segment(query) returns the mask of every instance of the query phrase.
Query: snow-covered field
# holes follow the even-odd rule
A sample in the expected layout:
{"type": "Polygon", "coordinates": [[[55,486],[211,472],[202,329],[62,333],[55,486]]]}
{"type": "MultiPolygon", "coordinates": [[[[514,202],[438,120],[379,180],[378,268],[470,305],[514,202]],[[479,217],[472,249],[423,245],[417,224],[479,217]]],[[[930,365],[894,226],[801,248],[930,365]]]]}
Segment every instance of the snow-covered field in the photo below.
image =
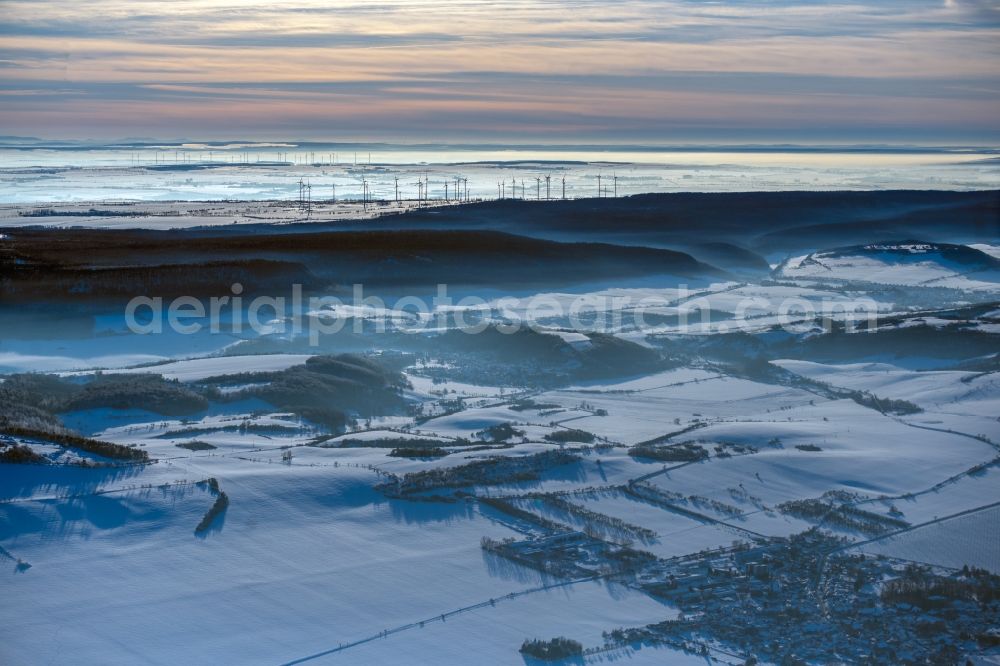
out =
{"type": "Polygon", "coordinates": [[[975,261],[976,250],[967,253],[966,261],[960,261],[934,244],[905,243],[901,244],[874,244],[863,247],[839,251],[813,253],[788,259],[775,272],[780,278],[811,279],[819,281],[844,281],[899,285],[938,287],[995,292],[1000,288],[1000,267],[989,253],[985,253],[984,261],[975,261]]]}
{"type": "Polygon", "coordinates": [[[981,568],[1000,574],[1000,504],[990,508],[942,521],[932,521],[928,524],[905,533],[884,539],[859,547],[863,552],[959,569],[966,565],[981,568]]]}
{"type": "MultiPolygon", "coordinates": [[[[48,464],[0,464],[0,620],[0,663],[535,664],[517,652],[524,639],[569,636],[594,651],[568,663],[683,664],[742,663],[742,656],[713,643],[707,658],[663,642],[605,646],[606,632],[678,619],[681,612],[630,575],[603,566],[569,575],[489,550],[488,544],[564,538],[648,552],[654,570],[732,550],[734,544],[778,544],[815,526],[843,540],[844,550],[943,567],[976,566],[1000,573],[1000,386],[994,358],[982,352],[996,337],[996,283],[970,275],[944,277],[942,264],[826,264],[849,280],[834,285],[805,259],[787,262],[773,281],[709,284],[693,294],[669,285],[589,291],[615,315],[631,309],[614,298],[654,298],[665,321],[686,309],[734,315],[705,327],[667,323],[644,332],[624,324],[611,332],[662,354],[661,362],[628,376],[574,375],[579,357],[600,347],[562,322],[537,318],[560,347],[553,364],[571,378],[561,382],[510,381],[486,352],[373,354],[366,360],[397,363],[396,406],[373,414],[352,413],[339,431],[243,389],[267,388],[271,375],[240,378],[244,373],[281,373],[319,355],[274,343],[278,353],[234,356],[232,337],[166,336],[158,340],[126,335],[115,318],[97,321],[92,336],[0,339],[0,372],[53,372],[79,387],[100,367],[105,375],[160,374],[159,391],[204,391],[200,412],[160,414],[133,406],[76,407],[58,412],[65,425],[93,438],[145,451],[151,463],[124,463],[21,432],[0,440],[0,451],[20,442],[48,464]],[[880,315],[894,315],[893,331],[969,335],[979,347],[965,356],[928,344],[919,355],[860,353],[842,362],[794,355],[826,333],[809,319],[804,332],[771,330],[790,315],[781,304],[792,298],[809,307],[853,303],[858,296],[870,297],[880,315]],[[738,326],[744,330],[727,356],[701,345],[738,326]],[[958,327],[945,308],[981,307],[958,327]],[[407,494],[404,482],[429,478],[440,482],[407,494]],[[837,510],[877,523],[867,525],[831,519],[837,510]],[[218,515],[207,514],[222,495],[229,499],[218,515]],[[795,513],[795,506],[820,507],[815,514],[795,513]],[[500,472],[461,477],[469,468],[500,472]],[[930,285],[955,290],[918,295],[930,285]],[[535,470],[532,461],[560,459],[535,470]],[[895,287],[864,291],[878,281],[895,287]]],[[[296,394],[302,401],[325,389],[318,379],[296,394]]],[[[550,291],[543,296],[565,304],[581,295],[550,291]]],[[[367,390],[344,380],[347,391],[367,390]]]]}

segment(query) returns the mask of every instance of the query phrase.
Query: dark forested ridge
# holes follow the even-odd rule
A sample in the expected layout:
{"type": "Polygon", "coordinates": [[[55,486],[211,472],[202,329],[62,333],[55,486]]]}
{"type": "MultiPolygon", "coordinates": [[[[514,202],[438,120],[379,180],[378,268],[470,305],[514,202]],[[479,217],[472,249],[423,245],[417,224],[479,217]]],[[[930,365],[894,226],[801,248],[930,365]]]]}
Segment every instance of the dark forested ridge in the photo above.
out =
{"type": "Polygon", "coordinates": [[[768,272],[764,256],[906,238],[937,242],[991,242],[1000,236],[1000,192],[887,191],[883,192],[781,192],[649,194],[620,198],[555,201],[501,200],[422,209],[369,220],[283,224],[246,224],[171,230],[46,229],[25,227],[6,230],[0,249],[0,293],[8,300],[83,294],[115,298],[154,291],[164,296],[217,293],[238,281],[251,292],[270,292],[295,282],[312,291],[353,283],[390,287],[434,284],[556,286],[586,281],[663,274],[687,277],[768,272]]]}
{"type": "Polygon", "coordinates": [[[192,236],[185,230],[168,233],[137,230],[31,230],[12,230],[0,253],[0,291],[6,299],[25,301],[40,297],[72,300],[82,294],[90,298],[120,298],[140,294],[173,295],[225,294],[234,282],[240,282],[249,293],[286,293],[293,283],[302,284],[306,291],[344,287],[357,283],[379,287],[416,287],[447,283],[453,285],[564,285],[590,281],[663,274],[688,278],[721,276],[725,273],[682,252],[646,247],[628,247],[598,243],[564,243],[488,231],[450,231],[432,230],[315,232],[303,234],[192,236]]]}
{"type": "Polygon", "coordinates": [[[312,291],[357,283],[381,287],[422,286],[443,282],[456,285],[561,286],[588,281],[664,274],[686,278],[768,272],[764,256],[911,237],[933,242],[991,242],[1000,236],[1000,192],[885,191],[881,192],[786,192],[649,194],[620,198],[549,201],[502,200],[422,209],[368,220],[276,224],[246,224],[172,230],[8,228],[0,248],[0,292],[6,300],[60,297],[71,301],[74,294],[113,298],[153,292],[165,296],[218,293],[238,281],[251,292],[271,292],[295,282],[312,291]]]}
{"type": "Polygon", "coordinates": [[[540,237],[586,239],[647,245],[696,248],[706,243],[729,243],[762,253],[846,245],[880,239],[917,237],[932,241],[971,242],[995,239],[1000,233],[1000,191],[959,192],[953,191],[880,191],[697,193],[644,194],[618,199],[585,199],[545,202],[506,200],[439,209],[425,209],[364,224],[395,225],[402,228],[490,228],[540,237]]]}

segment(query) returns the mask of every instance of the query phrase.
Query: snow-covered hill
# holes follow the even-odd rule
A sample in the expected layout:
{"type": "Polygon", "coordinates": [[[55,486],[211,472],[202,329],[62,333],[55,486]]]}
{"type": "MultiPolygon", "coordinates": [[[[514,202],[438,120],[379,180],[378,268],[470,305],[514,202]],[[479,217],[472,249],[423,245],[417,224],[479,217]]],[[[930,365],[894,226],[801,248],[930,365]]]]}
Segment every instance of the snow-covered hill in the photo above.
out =
{"type": "Polygon", "coordinates": [[[820,251],[787,259],[774,270],[775,277],[786,279],[888,284],[980,290],[1000,290],[1000,260],[979,249],[961,245],[915,241],[877,243],[820,251]]]}

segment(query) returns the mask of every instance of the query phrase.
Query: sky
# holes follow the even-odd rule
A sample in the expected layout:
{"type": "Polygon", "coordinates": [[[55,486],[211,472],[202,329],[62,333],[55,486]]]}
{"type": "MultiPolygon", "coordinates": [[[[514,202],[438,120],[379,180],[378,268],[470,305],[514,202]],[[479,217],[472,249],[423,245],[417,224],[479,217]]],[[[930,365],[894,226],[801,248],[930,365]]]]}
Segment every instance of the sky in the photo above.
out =
{"type": "Polygon", "coordinates": [[[1000,146],[1000,0],[779,1],[609,0],[458,0],[279,1],[245,0],[0,0],[0,135],[109,140],[130,138],[449,142],[644,143],[889,143],[1000,146]]]}

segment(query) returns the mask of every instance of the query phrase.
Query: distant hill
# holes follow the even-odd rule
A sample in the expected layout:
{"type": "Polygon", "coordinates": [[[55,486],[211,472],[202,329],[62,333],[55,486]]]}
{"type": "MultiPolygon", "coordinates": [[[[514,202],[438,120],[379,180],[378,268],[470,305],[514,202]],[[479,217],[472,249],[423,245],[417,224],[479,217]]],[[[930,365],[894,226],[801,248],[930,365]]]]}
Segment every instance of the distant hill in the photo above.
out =
{"type": "MultiPolygon", "coordinates": [[[[675,248],[694,248],[706,243],[723,243],[761,255],[782,254],[873,242],[881,239],[917,237],[930,241],[948,243],[996,242],[1000,237],[1000,192],[899,191],[696,193],[645,194],[621,198],[601,198],[560,201],[501,200],[439,208],[422,209],[395,216],[353,223],[354,228],[405,229],[488,229],[554,240],[581,240],[675,248]]],[[[282,233],[308,230],[311,225],[290,225],[281,229],[282,233]]]]}
{"type": "Polygon", "coordinates": [[[963,245],[940,243],[932,243],[916,240],[874,243],[832,250],[822,254],[830,258],[843,258],[851,256],[869,257],[889,263],[910,263],[924,261],[930,261],[942,264],[950,264],[965,270],[986,270],[1000,268],[1000,260],[980,250],[963,245]]]}
{"type": "Polygon", "coordinates": [[[645,247],[628,247],[599,243],[563,243],[496,232],[423,230],[326,232],[306,234],[232,234],[201,236],[174,231],[36,230],[12,230],[0,252],[0,294],[9,302],[47,298],[70,301],[85,293],[88,299],[125,299],[138,294],[154,294],[162,296],[227,294],[234,281],[243,285],[247,294],[287,295],[293,283],[301,284],[305,291],[349,290],[353,284],[364,284],[366,289],[429,288],[438,285],[503,288],[556,287],[622,278],[663,275],[687,279],[726,278],[727,273],[679,251],[645,247]]]}
{"type": "Polygon", "coordinates": [[[781,278],[807,278],[811,279],[879,283],[885,284],[969,287],[968,280],[991,283],[1000,282],[1000,260],[977,249],[962,245],[911,240],[872,243],[826,250],[788,259],[775,269],[774,276],[781,278]]]}

